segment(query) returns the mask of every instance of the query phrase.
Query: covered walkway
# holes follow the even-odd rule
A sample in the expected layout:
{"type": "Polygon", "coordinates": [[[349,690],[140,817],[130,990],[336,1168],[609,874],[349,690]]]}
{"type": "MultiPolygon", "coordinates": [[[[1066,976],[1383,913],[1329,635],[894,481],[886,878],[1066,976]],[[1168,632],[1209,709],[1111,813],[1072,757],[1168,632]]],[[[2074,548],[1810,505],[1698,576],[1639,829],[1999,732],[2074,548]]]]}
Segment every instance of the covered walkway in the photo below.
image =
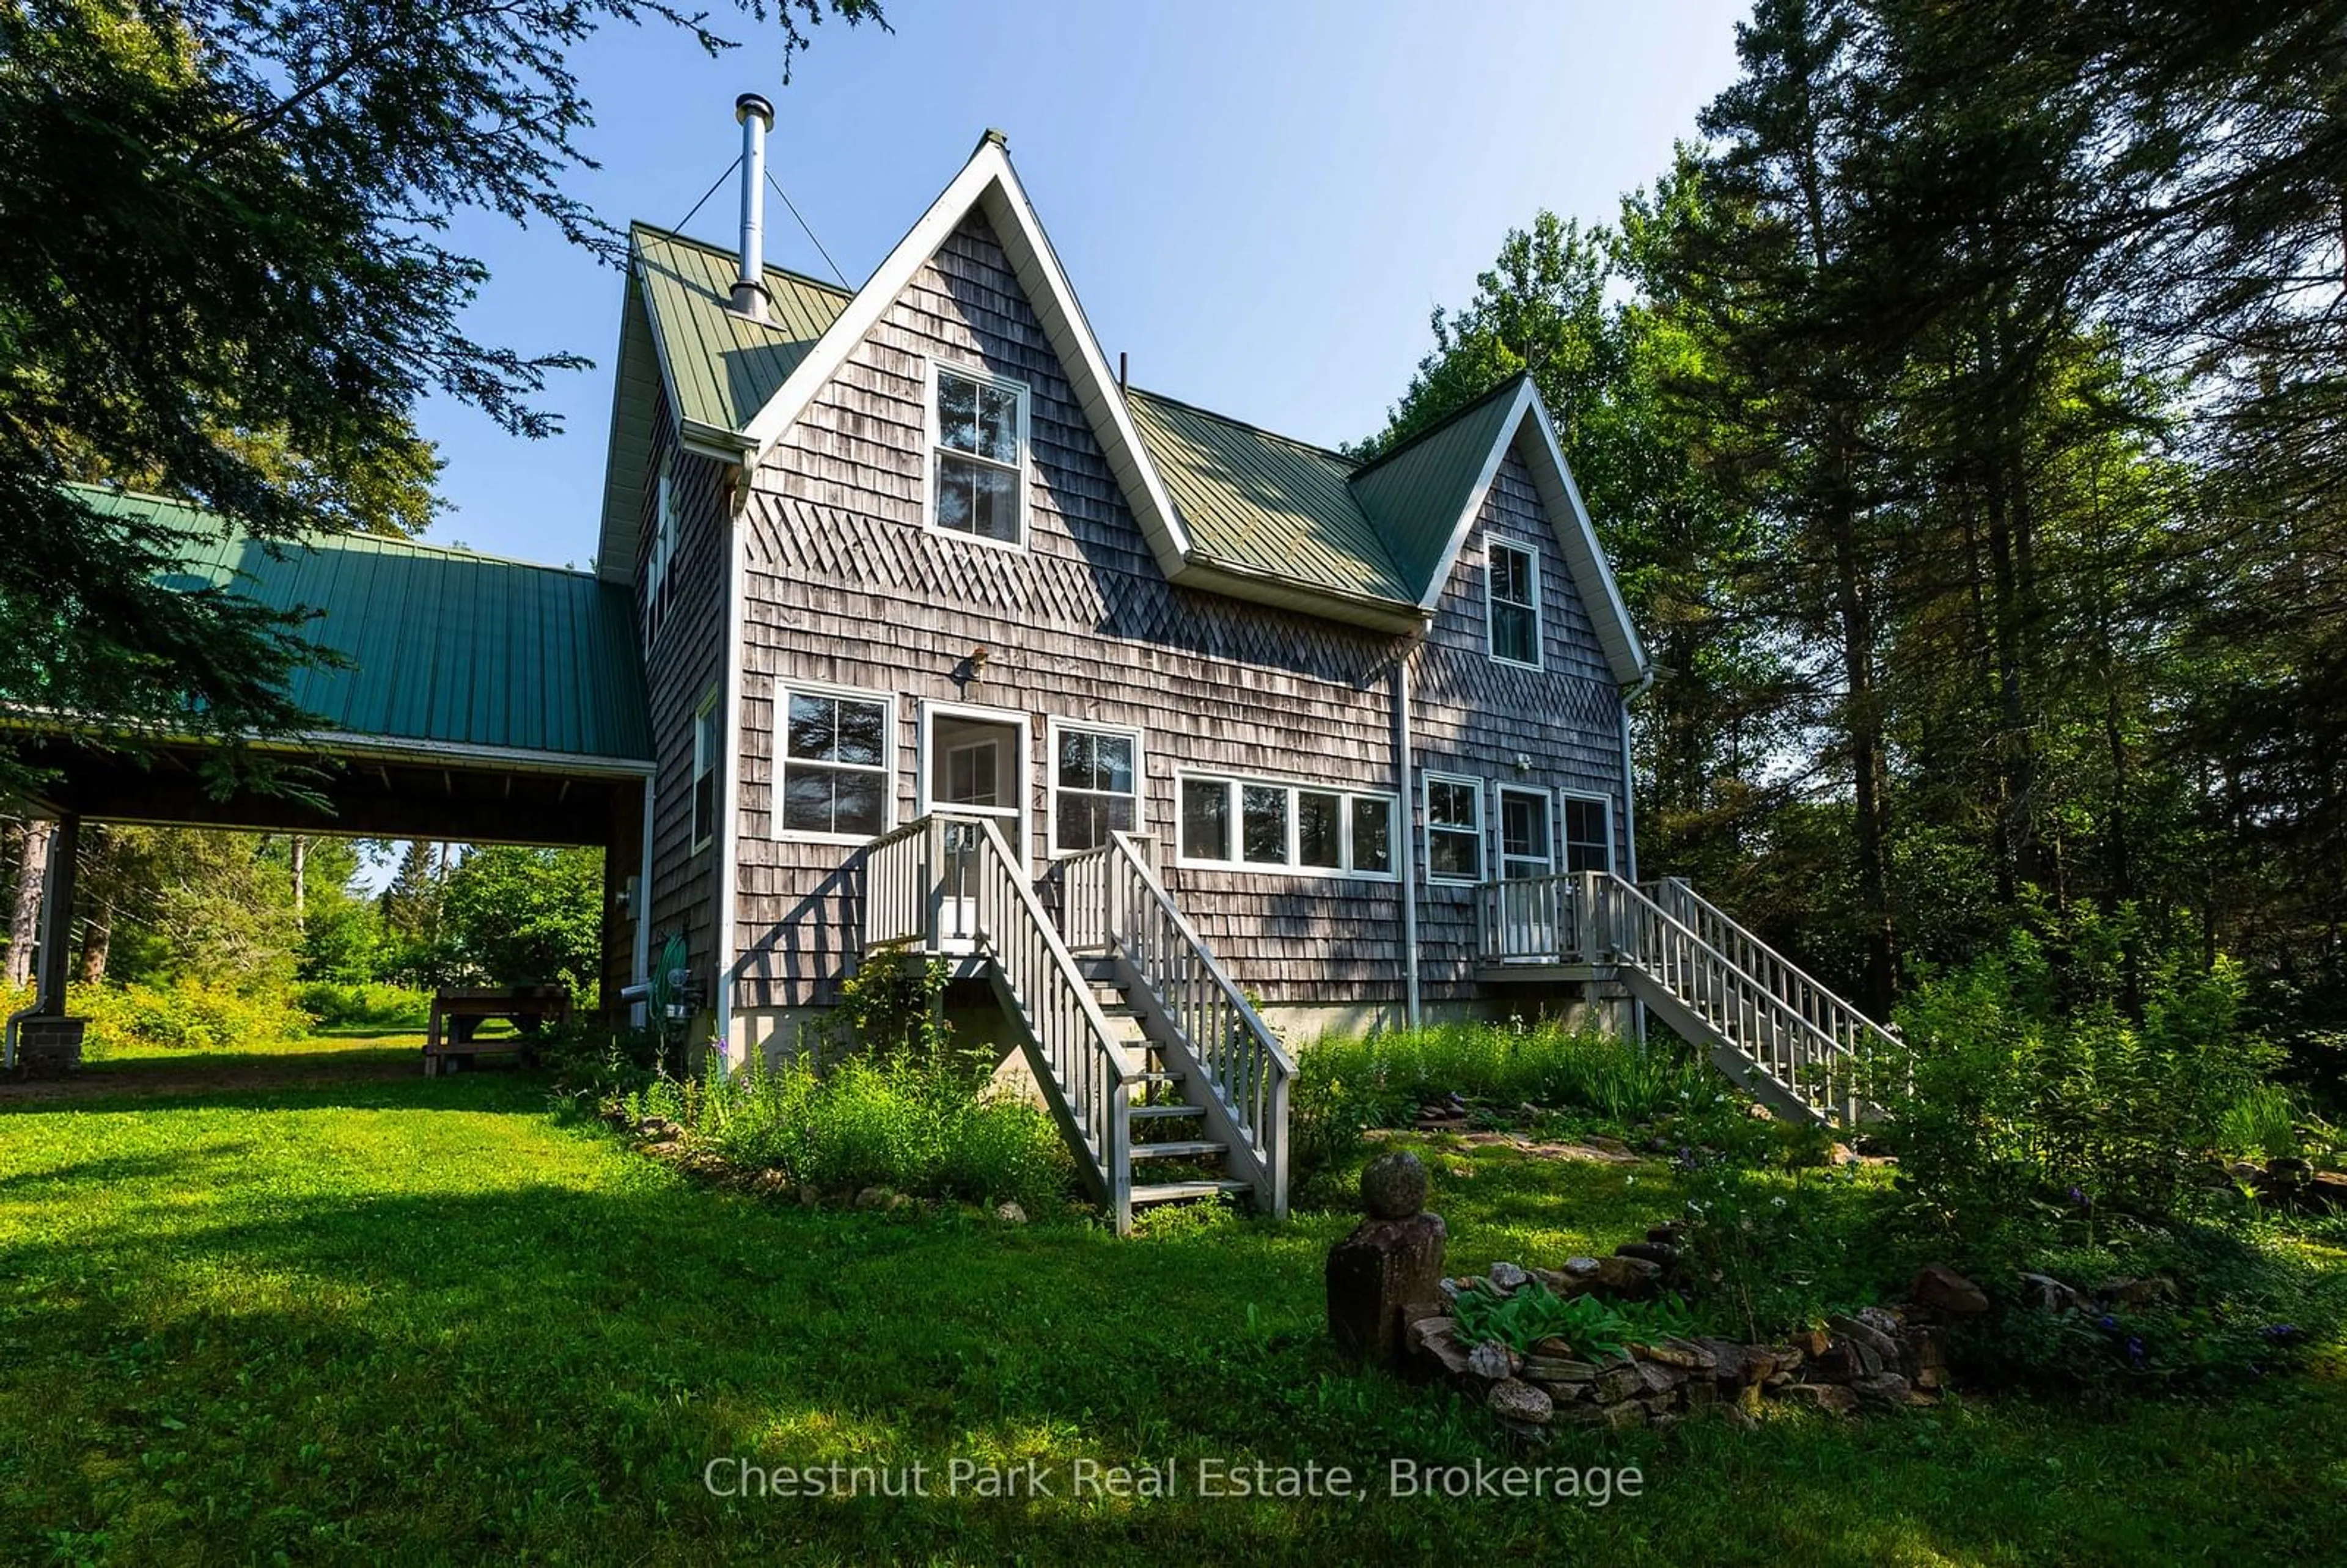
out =
{"type": "Polygon", "coordinates": [[[82,825],[102,822],[482,843],[596,846],[606,853],[602,982],[608,999],[642,970],[644,933],[627,891],[643,874],[653,766],[641,663],[628,591],[580,570],[516,562],[408,541],[331,534],[273,547],[237,536],[209,513],[157,497],[89,490],[94,505],[143,511],[186,534],[185,586],[225,588],[274,608],[305,607],[316,614],[309,636],[334,657],[298,673],[290,695],[318,720],[313,731],[255,745],[255,754],[278,764],[283,788],[221,787],[211,749],[195,742],[128,753],[22,712],[7,719],[36,733],[24,754],[50,776],[32,805],[56,821],[36,961],[37,998],[27,1040],[56,1034],[64,1017],[77,856],[82,825]]]}

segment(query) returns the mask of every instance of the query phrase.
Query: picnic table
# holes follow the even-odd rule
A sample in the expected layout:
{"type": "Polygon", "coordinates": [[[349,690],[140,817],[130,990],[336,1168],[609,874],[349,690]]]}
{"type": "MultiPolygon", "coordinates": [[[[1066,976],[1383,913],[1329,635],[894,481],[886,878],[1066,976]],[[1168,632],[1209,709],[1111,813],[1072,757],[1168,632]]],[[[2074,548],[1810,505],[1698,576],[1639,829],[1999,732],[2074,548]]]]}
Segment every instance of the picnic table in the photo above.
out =
{"type": "Polygon", "coordinates": [[[465,1059],[492,1053],[519,1053],[526,1066],[535,1060],[535,1036],[545,1024],[567,1021],[571,1009],[568,989],[559,985],[443,989],[436,993],[431,1006],[424,1061],[425,1077],[456,1070],[465,1059]],[[482,1020],[500,1018],[512,1021],[518,1032],[512,1037],[477,1040],[475,1033],[482,1020]]]}

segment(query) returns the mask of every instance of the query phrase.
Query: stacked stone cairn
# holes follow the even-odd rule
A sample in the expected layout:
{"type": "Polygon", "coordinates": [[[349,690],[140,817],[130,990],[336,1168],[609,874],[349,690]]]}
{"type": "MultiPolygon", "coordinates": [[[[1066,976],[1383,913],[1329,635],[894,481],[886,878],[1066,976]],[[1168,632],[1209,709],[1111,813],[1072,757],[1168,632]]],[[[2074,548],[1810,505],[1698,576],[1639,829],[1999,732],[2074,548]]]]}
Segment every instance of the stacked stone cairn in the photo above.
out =
{"type": "Polygon", "coordinates": [[[1374,1161],[1362,1184],[1371,1217],[1332,1250],[1327,1269],[1329,1325],[1340,1347],[1419,1381],[1446,1385],[1486,1405],[1505,1430],[1532,1442],[1560,1425],[1665,1428],[1706,1409],[1747,1425],[1770,1400],[1850,1415],[1867,1401],[1887,1406],[1930,1404],[1949,1383],[1942,1338],[1950,1322],[1988,1311],[1986,1295],[1963,1276],[1936,1264],[1922,1270],[1901,1307],[1867,1307],[1778,1344],[1745,1344],[1711,1337],[1674,1337],[1593,1358],[1561,1338],[1543,1339],[1523,1355],[1498,1341],[1467,1344],[1460,1336],[1452,1306],[1460,1296],[1480,1288],[1506,1296],[1537,1281],[1562,1297],[1588,1293],[1614,1301],[1649,1300],[1669,1288],[1682,1263],[1677,1228],[1664,1225],[1606,1257],[1568,1257],[1555,1269],[1496,1261],[1479,1276],[1444,1276],[1442,1221],[1423,1212],[1426,1173],[1413,1156],[1399,1153],[1374,1161]]]}

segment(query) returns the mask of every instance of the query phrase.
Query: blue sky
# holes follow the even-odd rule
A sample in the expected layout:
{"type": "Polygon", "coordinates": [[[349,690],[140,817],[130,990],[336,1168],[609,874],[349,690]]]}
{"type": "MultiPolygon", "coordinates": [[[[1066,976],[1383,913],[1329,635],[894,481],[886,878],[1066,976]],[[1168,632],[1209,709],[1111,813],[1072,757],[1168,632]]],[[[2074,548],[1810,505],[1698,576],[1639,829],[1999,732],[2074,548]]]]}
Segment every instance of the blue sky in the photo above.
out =
{"type": "MultiPolygon", "coordinates": [[[[1652,179],[1704,104],[1734,77],[1733,24],[1748,7],[1724,0],[1399,5],[1378,0],[1189,0],[1180,5],[1058,0],[887,0],[894,35],[826,23],[782,87],[778,36],[727,12],[718,20],[745,45],[713,61],[665,26],[608,32],[572,60],[599,118],[581,144],[603,167],[576,175],[574,188],[608,220],[677,223],[739,149],[731,104],[741,90],[764,91],[778,108],[769,166],[852,282],[860,282],[959,167],[984,128],[998,127],[1107,354],[1128,353],[1134,383],[1322,444],[1357,438],[1377,428],[1430,343],[1429,311],[1464,301],[1506,231],[1544,206],[1588,223],[1613,219],[1620,192],[1652,179]]],[[[442,491],[456,507],[434,537],[503,555],[583,565],[594,548],[621,282],[616,273],[548,233],[484,218],[460,223],[456,240],[493,269],[466,326],[478,336],[528,352],[579,351],[598,368],[558,379],[540,402],[563,415],[566,435],[529,444],[446,400],[426,405],[422,425],[447,459],[442,491]]],[[[830,270],[779,203],[768,202],[768,260],[825,277],[830,270]]],[[[702,207],[689,231],[731,244],[738,200],[731,181],[702,207]]]]}

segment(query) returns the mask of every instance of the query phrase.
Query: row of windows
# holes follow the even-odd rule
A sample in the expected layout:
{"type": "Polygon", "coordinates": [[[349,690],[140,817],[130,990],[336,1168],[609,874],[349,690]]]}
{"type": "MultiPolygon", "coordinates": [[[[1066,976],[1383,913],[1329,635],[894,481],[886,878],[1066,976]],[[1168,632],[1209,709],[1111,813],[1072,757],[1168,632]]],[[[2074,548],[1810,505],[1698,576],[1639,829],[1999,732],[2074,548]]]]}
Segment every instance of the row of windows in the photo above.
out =
{"type": "MultiPolygon", "coordinates": [[[[1395,797],[1389,794],[1185,771],[1178,777],[1177,857],[1184,865],[1373,877],[1395,876],[1395,797]]],[[[861,843],[887,829],[893,698],[787,685],[779,692],[781,728],[776,798],[780,830],[788,835],[861,843]]],[[[1051,721],[1049,841],[1053,854],[1080,852],[1104,845],[1112,831],[1136,831],[1143,824],[1141,742],[1134,732],[1051,721]]],[[[1497,874],[1507,880],[1546,874],[1560,867],[1573,871],[1611,868],[1610,803],[1605,799],[1502,784],[1495,789],[1497,874]]],[[[1001,815],[1014,833],[1023,825],[1019,778],[1026,735],[1024,720],[954,710],[933,721],[928,797],[933,803],[1001,815]]],[[[1486,783],[1468,776],[1430,772],[1424,778],[1427,876],[1436,882],[1474,883],[1486,876],[1486,783]]],[[[696,714],[691,830],[696,849],[714,835],[721,745],[713,695],[696,714]]]]}

